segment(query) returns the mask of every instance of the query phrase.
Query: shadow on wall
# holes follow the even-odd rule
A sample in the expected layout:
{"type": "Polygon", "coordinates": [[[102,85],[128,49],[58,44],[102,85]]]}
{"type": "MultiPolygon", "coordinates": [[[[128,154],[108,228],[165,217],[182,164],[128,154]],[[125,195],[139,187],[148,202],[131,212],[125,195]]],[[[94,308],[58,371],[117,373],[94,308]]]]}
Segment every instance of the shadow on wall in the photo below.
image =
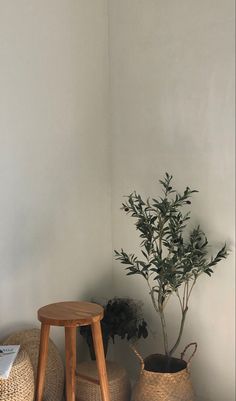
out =
{"type": "MultiPolygon", "coordinates": [[[[111,282],[104,273],[98,282],[96,274],[93,280],[88,281],[76,296],[68,296],[68,287],[62,289],[58,287],[52,294],[49,287],[45,294],[45,289],[42,282],[38,285],[37,277],[33,277],[34,286],[32,286],[32,282],[27,283],[27,279],[25,279],[25,284],[23,290],[20,285],[15,291],[7,291],[8,295],[4,297],[4,300],[1,299],[0,310],[0,321],[4,322],[4,328],[0,332],[0,342],[14,332],[33,328],[37,327],[40,328],[40,323],[37,319],[37,310],[44,305],[56,302],[71,301],[83,301],[103,303],[104,300],[109,298],[112,295],[111,282]],[[16,318],[16,305],[19,311],[16,318]],[[6,319],[6,312],[7,314],[7,322],[6,319]]],[[[64,331],[59,327],[51,327],[50,332],[50,336],[59,348],[60,350],[64,350],[64,331]]],[[[28,274],[32,276],[32,270],[29,269],[28,274]]],[[[78,287],[81,287],[81,283],[78,279],[78,287]]],[[[1,290],[2,281],[0,284],[0,293],[3,294],[1,290]]],[[[86,347],[82,344],[82,350],[86,347]]],[[[25,277],[26,270],[25,269],[24,275],[25,277]]]]}
{"type": "Polygon", "coordinates": [[[90,284],[89,288],[83,289],[83,291],[78,295],[78,299],[81,300],[85,300],[89,302],[93,302],[97,303],[102,304],[108,300],[109,298],[113,297],[118,294],[114,294],[112,286],[111,280],[109,280],[105,274],[101,278],[101,274],[99,271],[99,275],[100,279],[98,281],[97,276],[97,275],[98,274],[94,273],[94,277],[91,281],[91,286],[90,284]]]}

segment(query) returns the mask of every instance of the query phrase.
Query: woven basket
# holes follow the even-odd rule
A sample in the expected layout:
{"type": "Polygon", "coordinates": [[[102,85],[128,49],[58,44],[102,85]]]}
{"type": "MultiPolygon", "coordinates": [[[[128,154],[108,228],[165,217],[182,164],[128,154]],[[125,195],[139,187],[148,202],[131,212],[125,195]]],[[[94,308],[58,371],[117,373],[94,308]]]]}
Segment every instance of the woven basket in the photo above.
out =
{"type": "MultiPolygon", "coordinates": [[[[88,362],[83,362],[79,364],[77,369],[76,386],[76,396],[78,397],[78,401],[101,401],[101,393],[100,389],[97,369],[95,360],[88,362]]],[[[126,371],[122,367],[117,364],[113,362],[107,361],[106,363],[109,386],[110,396],[111,401],[129,401],[131,394],[131,386],[126,371]]]]}
{"type": "MultiPolygon", "coordinates": [[[[57,348],[50,338],[49,343],[47,365],[45,380],[44,394],[43,401],[60,401],[62,400],[64,385],[64,369],[61,357],[57,348]]],[[[40,338],[40,329],[31,329],[14,333],[7,338],[4,342],[4,344],[19,344],[24,347],[28,354],[33,367],[34,379],[36,382],[38,359],[39,348],[40,338]]]]}
{"type": "Polygon", "coordinates": [[[195,353],[197,348],[197,343],[190,343],[185,349],[181,355],[181,359],[171,358],[178,367],[178,371],[171,373],[162,373],[148,370],[153,363],[154,359],[163,358],[163,356],[157,354],[151,355],[143,360],[139,353],[133,348],[134,351],[140,360],[141,362],[141,369],[140,376],[134,388],[132,397],[132,401],[194,401],[194,394],[190,378],[189,367],[190,361],[195,353]],[[184,355],[187,349],[190,345],[194,345],[195,349],[191,356],[187,362],[183,360],[184,355]]]}
{"type": "Polygon", "coordinates": [[[0,379],[0,401],[33,401],[34,397],[34,378],[32,365],[29,357],[27,353],[24,348],[20,348],[15,361],[13,365],[8,379],[0,379]]]}

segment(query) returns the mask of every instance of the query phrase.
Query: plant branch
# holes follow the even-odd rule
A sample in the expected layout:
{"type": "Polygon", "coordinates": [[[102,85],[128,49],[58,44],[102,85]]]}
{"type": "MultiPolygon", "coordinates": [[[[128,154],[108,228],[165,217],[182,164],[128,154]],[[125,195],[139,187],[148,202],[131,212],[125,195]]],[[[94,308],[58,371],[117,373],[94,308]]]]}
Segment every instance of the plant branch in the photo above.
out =
{"type": "Polygon", "coordinates": [[[192,284],[190,288],[190,290],[188,294],[187,301],[187,305],[193,288],[196,282],[197,278],[197,276],[195,276],[195,277],[192,284]]]}
{"type": "Polygon", "coordinates": [[[149,285],[151,299],[155,310],[156,310],[157,313],[159,313],[159,311],[156,301],[154,294],[155,290],[154,292],[154,288],[152,288],[148,280],[147,279],[148,287],[149,285]]]}
{"type": "Polygon", "coordinates": [[[163,311],[166,306],[170,298],[171,294],[170,292],[166,297],[163,303],[163,311]]]}
{"type": "Polygon", "coordinates": [[[182,335],[185,322],[186,316],[188,309],[188,307],[186,307],[182,312],[182,316],[180,328],[178,337],[176,342],[172,348],[171,349],[169,353],[170,356],[174,353],[178,346],[180,342],[182,335]]]}
{"type": "Polygon", "coordinates": [[[183,308],[184,310],[183,305],[183,304],[180,297],[178,289],[176,291],[177,297],[178,297],[182,312],[183,312],[183,308]]]}
{"type": "Polygon", "coordinates": [[[184,284],[183,297],[183,301],[182,303],[183,307],[183,311],[185,306],[186,300],[186,281],[184,284]]]}
{"type": "Polygon", "coordinates": [[[164,312],[162,307],[159,306],[159,311],[161,322],[163,337],[164,341],[164,345],[165,353],[166,355],[170,355],[169,350],[168,341],[167,330],[165,318],[164,312]]]}
{"type": "Polygon", "coordinates": [[[166,323],[163,309],[163,305],[161,303],[161,298],[160,294],[161,292],[160,287],[159,285],[158,300],[158,306],[157,304],[154,293],[155,293],[153,286],[152,288],[149,281],[147,278],[147,282],[150,290],[150,293],[153,305],[155,310],[160,316],[161,323],[163,336],[165,353],[167,355],[169,355],[168,339],[167,332],[166,323]]]}

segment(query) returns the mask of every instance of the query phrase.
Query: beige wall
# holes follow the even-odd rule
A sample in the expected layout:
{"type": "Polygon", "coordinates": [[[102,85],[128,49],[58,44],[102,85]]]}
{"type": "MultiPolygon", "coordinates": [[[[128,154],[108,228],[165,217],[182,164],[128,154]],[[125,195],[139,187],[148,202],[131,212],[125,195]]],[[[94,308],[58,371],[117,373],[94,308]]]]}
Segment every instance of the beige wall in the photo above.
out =
{"type": "MultiPolygon", "coordinates": [[[[0,337],[7,335],[11,330],[36,324],[36,310],[40,305],[63,299],[82,299],[104,295],[128,295],[145,301],[145,312],[151,326],[150,339],[140,347],[144,355],[161,349],[160,330],[143,282],[137,278],[127,278],[117,262],[111,270],[113,248],[137,249],[137,236],[132,222],[119,210],[123,195],[135,189],[146,195],[159,193],[158,180],[166,170],[174,174],[178,188],[190,185],[200,190],[193,203],[193,221],[201,223],[213,245],[227,240],[233,250],[228,260],[220,265],[212,278],[203,278],[195,290],[181,347],[193,339],[199,343],[199,350],[192,364],[193,381],[199,396],[198,401],[234,401],[234,198],[234,121],[233,93],[234,89],[233,66],[234,42],[233,1],[153,0],[70,0],[14,1],[0,0],[0,264],[0,337]],[[111,188],[112,202],[113,245],[111,241],[111,188]],[[115,291],[111,288],[112,274],[115,291]],[[109,69],[108,50],[111,56],[109,69]],[[108,34],[108,10],[110,39],[108,34]]],[[[123,344],[127,357],[122,359],[133,374],[139,364],[123,344]]],[[[171,305],[168,323],[174,339],[176,316],[175,307],[171,305]]],[[[62,333],[55,329],[52,334],[58,344],[62,346],[62,333]]]]}
{"type": "MultiPolygon", "coordinates": [[[[199,350],[192,364],[193,381],[200,401],[234,401],[234,239],[235,211],[234,182],[235,178],[234,153],[234,0],[219,1],[213,0],[190,1],[186,0],[144,0],[110,1],[110,35],[113,149],[112,197],[113,201],[113,245],[116,249],[122,247],[130,251],[137,250],[138,238],[132,220],[125,216],[120,210],[123,195],[128,194],[135,189],[145,196],[159,194],[158,180],[167,171],[174,175],[177,187],[180,191],[187,185],[200,190],[193,200],[193,223],[200,223],[206,232],[211,243],[219,245],[226,240],[233,251],[228,260],[217,267],[215,275],[211,279],[206,276],[200,280],[193,294],[184,336],[180,350],[190,341],[198,341],[199,350]]],[[[138,277],[127,277],[117,261],[114,265],[114,281],[117,291],[144,300],[146,313],[150,319],[152,332],[148,341],[140,346],[144,355],[162,349],[159,323],[152,309],[145,283],[138,277]]],[[[168,322],[173,340],[176,328],[176,309],[171,305],[168,322]]],[[[139,364],[130,354],[130,372],[139,364]]]]}
{"type": "MultiPolygon", "coordinates": [[[[105,295],[110,287],[111,279],[110,176],[108,125],[108,58],[107,5],[105,0],[70,0],[16,1],[0,0],[0,266],[0,337],[5,337],[11,330],[36,324],[36,311],[38,307],[54,301],[84,299],[101,294],[105,295]]],[[[55,337],[60,343],[61,329],[55,329],[55,337]]]]}

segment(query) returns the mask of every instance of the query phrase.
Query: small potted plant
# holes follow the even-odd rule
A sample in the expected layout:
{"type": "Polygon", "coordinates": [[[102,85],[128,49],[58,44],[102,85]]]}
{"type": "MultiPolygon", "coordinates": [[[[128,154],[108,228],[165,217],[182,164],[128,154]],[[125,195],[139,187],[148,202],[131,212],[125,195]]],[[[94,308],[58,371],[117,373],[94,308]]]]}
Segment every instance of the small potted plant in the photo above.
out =
{"type": "MultiPolygon", "coordinates": [[[[142,304],[129,298],[120,298],[116,297],[111,299],[104,305],[104,317],[101,323],[101,325],[105,355],[107,354],[108,344],[110,339],[115,343],[115,337],[117,336],[128,341],[135,341],[141,337],[146,338],[148,335],[147,324],[142,315],[142,304]]],[[[89,347],[91,359],[96,360],[95,353],[93,346],[92,334],[90,326],[80,326],[80,333],[86,340],[89,347]]]]}
{"type": "Polygon", "coordinates": [[[131,215],[135,220],[135,225],[140,234],[142,258],[137,257],[134,253],[128,253],[123,250],[115,252],[115,258],[124,264],[128,276],[138,275],[144,279],[155,311],[159,315],[162,331],[165,355],[151,355],[142,362],[142,380],[143,392],[139,386],[135,396],[135,401],[170,400],[192,400],[192,391],[188,376],[187,363],[181,359],[173,357],[179,345],[183,332],[189,305],[189,300],[198,278],[204,274],[211,276],[217,263],[228,256],[225,244],[214,257],[209,256],[207,237],[199,225],[186,232],[187,223],[190,218],[190,212],[185,210],[191,203],[191,196],[198,191],[186,187],[183,193],[176,192],[172,184],[172,176],[167,173],[160,182],[162,187],[163,195],[155,199],[143,200],[141,196],[135,192],[129,195],[126,202],[122,204],[122,208],[126,214],[131,215]],[[174,296],[179,304],[181,313],[181,319],[178,332],[174,344],[169,344],[168,332],[166,322],[166,308],[171,297],[174,296]],[[150,378],[150,370],[153,378],[153,372],[160,372],[156,376],[156,380],[158,395],[152,391],[149,395],[147,383],[150,378]],[[188,391],[190,398],[185,398],[188,391]],[[176,382],[178,373],[178,383],[176,382]],[[160,386],[164,386],[163,391],[160,386]]]}

